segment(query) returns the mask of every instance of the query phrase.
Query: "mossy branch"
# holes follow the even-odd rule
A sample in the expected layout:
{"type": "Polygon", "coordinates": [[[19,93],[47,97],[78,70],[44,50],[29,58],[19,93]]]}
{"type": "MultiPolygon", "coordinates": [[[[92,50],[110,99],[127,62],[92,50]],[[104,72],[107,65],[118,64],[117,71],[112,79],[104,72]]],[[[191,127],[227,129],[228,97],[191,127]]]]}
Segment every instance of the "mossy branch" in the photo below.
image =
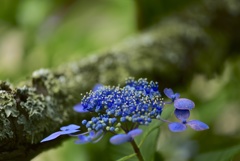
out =
{"type": "Polygon", "coordinates": [[[193,76],[195,74],[201,72],[208,76],[221,70],[225,61],[229,57],[240,52],[240,49],[236,42],[240,42],[240,9],[233,8],[240,4],[237,0],[234,7],[226,1],[221,2],[209,1],[204,2],[206,3],[196,4],[190,7],[193,11],[185,10],[177,14],[179,15],[169,17],[164,20],[157,26],[144,33],[132,38],[108,51],[85,58],[79,61],[64,65],[54,70],[43,69],[33,72],[32,76],[27,80],[14,87],[9,82],[0,82],[0,145],[1,149],[0,156],[0,160],[8,161],[11,160],[29,160],[44,150],[60,144],[63,137],[47,143],[39,143],[43,138],[59,129],[59,127],[71,123],[79,124],[82,118],[89,116],[78,114],[72,110],[73,105],[79,102],[82,99],[80,93],[84,93],[92,88],[97,83],[108,84],[120,84],[124,82],[125,78],[132,76],[137,78],[141,77],[145,77],[159,82],[161,87],[185,86],[193,76]]]}

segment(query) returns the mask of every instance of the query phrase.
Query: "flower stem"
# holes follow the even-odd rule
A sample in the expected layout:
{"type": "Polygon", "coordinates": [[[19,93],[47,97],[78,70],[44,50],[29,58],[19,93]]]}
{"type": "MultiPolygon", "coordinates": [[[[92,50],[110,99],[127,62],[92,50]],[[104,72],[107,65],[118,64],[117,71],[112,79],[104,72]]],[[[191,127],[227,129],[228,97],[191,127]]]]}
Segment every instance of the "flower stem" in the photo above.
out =
{"type": "Polygon", "coordinates": [[[139,161],[144,161],[144,160],[139,148],[136,143],[135,140],[133,140],[130,142],[134,150],[139,161]]]}

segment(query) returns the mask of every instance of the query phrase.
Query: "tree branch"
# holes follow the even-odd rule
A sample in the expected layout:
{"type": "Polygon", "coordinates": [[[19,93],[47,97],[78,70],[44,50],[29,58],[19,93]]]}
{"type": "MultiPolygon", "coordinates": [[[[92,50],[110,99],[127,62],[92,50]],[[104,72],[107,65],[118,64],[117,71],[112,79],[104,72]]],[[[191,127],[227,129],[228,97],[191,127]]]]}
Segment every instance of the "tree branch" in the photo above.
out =
{"type": "MultiPolygon", "coordinates": [[[[0,82],[0,141],[0,160],[8,161],[13,160],[29,160],[38,154],[42,151],[60,144],[64,137],[45,143],[39,143],[43,138],[59,129],[59,127],[71,123],[80,124],[82,118],[89,116],[78,114],[72,110],[72,106],[80,101],[81,98],[80,93],[84,93],[92,88],[95,83],[110,84],[121,84],[128,76],[141,77],[145,77],[159,82],[161,87],[185,86],[193,76],[195,74],[200,72],[210,76],[223,68],[222,65],[228,57],[240,52],[237,42],[240,42],[240,16],[239,9],[231,8],[227,1],[219,2],[205,0],[207,2],[192,6],[192,11],[186,10],[164,20],[156,27],[140,35],[135,37],[104,53],[85,58],[79,61],[64,65],[54,70],[42,69],[35,71],[27,81],[20,83],[16,88],[7,82],[0,82]]],[[[236,0],[236,4],[240,6],[238,1],[236,0]]]]}

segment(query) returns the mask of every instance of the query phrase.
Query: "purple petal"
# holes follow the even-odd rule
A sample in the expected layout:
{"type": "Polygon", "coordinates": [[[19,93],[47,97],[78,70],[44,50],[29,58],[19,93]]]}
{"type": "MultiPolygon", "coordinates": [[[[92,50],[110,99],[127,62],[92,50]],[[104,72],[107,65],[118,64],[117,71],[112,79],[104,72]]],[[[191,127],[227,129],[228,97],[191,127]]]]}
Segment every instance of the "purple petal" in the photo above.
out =
{"type": "Polygon", "coordinates": [[[80,128],[80,126],[73,124],[69,124],[71,125],[61,127],[60,130],[65,131],[67,131],[76,130],[80,128]]]}
{"type": "Polygon", "coordinates": [[[95,131],[90,131],[89,133],[89,137],[92,139],[93,139],[97,136],[95,136],[95,131]]]}
{"type": "Polygon", "coordinates": [[[97,84],[93,87],[93,91],[96,91],[102,87],[104,86],[101,84],[97,84]]]}
{"type": "Polygon", "coordinates": [[[96,133],[94,133],[96,132],[92,130],[92,131],[79,135],[78,136],[78,140],[75,141],[76,144],[83,144],[91,142],[91,143],[95,143],[99,141],[100,141],[103,136],[102,133],[103,135],[103,131],[101,130],[96,133]],[[88,134],[87,136],[83,134],[88,134]]]}
{"type": "Polygon", "coordinates": [[[184,98],[180,98],[174,101],[174,106],[176,109],[185,110],[192,110],[190,109],[194,108],[195,105],[194,102],[188,99],[184,98]]]}
{"type": "Polygon", "coordinates": [[[186,130],[187,126],[184,124],[176,122],[172,122],[174,123],[171,123],[168,125],[169,129],[173,132],[181,132],[186,130]]]}
{"type": "Polygon", "coordinates": [[[134,129],[130,131],[129,131],[127,135],[131,136],[131,138],[133,138],[141,134],[142,132],[142,130],[140,129],[134,129]]]}
{"type": "Polygon", "coordinates": [[[174,98],[175,100],[180,98],[180,94],[179,93],[175,93],[174,96],[174,98]]]}
{"type": "Polygon", "coordinates": [[[61,135],[63,135],[75,133],[81,131],[79,130],[70,130],[66,131],[60,131],[61,133],[61,135]]]}
{"type": "MultiPolygon", "coordinates": [[[[101,135],[101,136],[96,139],[97,140],[92,141],[92,143],[96,143],[102,139],[103,135],[101,135]]],[[[96,133],[96,135],[97,135],[97,134],[96,133]]]]}
{"type": "Polygon", "coordinates": [[[201,131],[204,130],[209,129],[209,126],[206,124],[198,120],[191,120],[187,122],[187,126],[188,125],[193,129],[197,131],[201,131]]]}
{"type": "Polygon", "coordinates": [[[131,136],[130,136],[126,134],[117,134],[119,135],[114,135],[114,136],[110,138],[110,142],[115,145],[117,145],[127,142],[131,140],[131,136]]]}
{"type": "Polygon", "coordinates": [[[93,136],[91,133],[90,131],[89,136],[91,136],[92,135],[91,140],[92,143],[95,143],[101,140],[103,136],[103,132],[102,130],[98,131],[95,133],[95,131],[93,136]]]}
{"type": "Polygon", "coordinates": [[[83,135],[78,135],[78,140],[75,141],[76,144],[84,144],[89,142],[89,138],[87,136],[83,135]]]}
{"type": "Polygon", "coordinates": [[[95,135],[94,140],[93,139],[92,143],[95,143],[101,140],[104,135],[103,134],[103,130],[98,131],[95,135]]]}
{"type": "Polygon", "coordinates": [[[86,110],[85,110],[81,103],[78,104],[73,107],[74,111],[81,113],[85,113],[90,111],[86,110]]]}
{"type": "Polygon", "coordinates": [[[102,136],[103,132],[101,129],[100,131],[99,131],[95,134],[95,138],[97,138],[101,136],[102,136]]]}
{"type": "Polygon", "coordinates": [[[190,115],[190,111],[188,110],[183,110],[175,109],[174,113],[176,117],[177,118],[183,122],[187,120],[188,119],[190,115]]]}
{"type": "Polygon", "coordinates": [[[172,99],[172,95],[174,94],[172,89],[170,88],[166,88],[164,89],[164,93],[168,98],[172,99]]]}
{"type": "Polygon", "coordinates": [[[53,133],[47,137],[42,140],[41,142],[49,141],[54,139],[61,135],[62,135],[61,131],[60,131],[53,133]]]}

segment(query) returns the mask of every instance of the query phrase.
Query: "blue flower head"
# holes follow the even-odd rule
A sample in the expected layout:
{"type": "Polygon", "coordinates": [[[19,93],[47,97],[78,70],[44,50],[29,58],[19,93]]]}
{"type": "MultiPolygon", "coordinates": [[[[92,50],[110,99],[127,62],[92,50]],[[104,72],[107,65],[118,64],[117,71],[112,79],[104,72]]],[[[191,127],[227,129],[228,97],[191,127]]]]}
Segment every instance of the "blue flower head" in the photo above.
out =
{"type": "Polygon", "coordinates": [[[86,95],[82,100],[81,105],[81,111],[87,111],[98,114],[88,121],[84,119],[82,123],[90,130],[100,130],[116,132],[121,124],[125,122],[131,122],[137,125],[146,125],[150,123],[154,119],[160,116],[162,112],[163,104],[163,100],[158,90],[158,84],[153,82],[148,83],[145,79],[140,79],[137,81],[130,79],[126,81],[126,86],[122,88],[118,87],[113,87],[107,86],[91,92],[86,95]]]}
{"type": "Polygon", "coordinates": [[[87,120],[86,119],[82,120],[82,125],[86,127],[88,131],[81,134],[73,135],[73,133],[78,132],[79,126],[70,126],[54,133],[41,141],[49,141],[61,135],[69,134],[71,136],[77,136],[76,144],[95,143],[99,141],[107,131],[115,135],[111,137],[110,142],[117,145],[127,142],[131,142],[134,138],[142,133],[142,130],[138,127],[150,124],[153,119],[160,119],[165,105],[173,103],[175,108],[175,115],[181,122],[169,122],[169,129],[174,132],[184,131],[187,125],[196,130],[204,130],[208,128],[208,126],[202,122],[195,120],[187,121],[190,115],[190,111],[195,107],[194,102],[186,98],[180,98],[180,94],[174,93],[172,89],[168,88],[164,89],[164,92],[167,97],[171,99],[171,102],[164,102],[158,89],[158,83],[151,81],[149,82],[145,79],[134,80],[133,78],[126,79],[126,84],[124,87],[114,86],[105,86],[98,84],[88,93],[84,96],[81,102],[74,107],[74,111],[81,113],[88,113],[92,115],[91,119],[87,120]],[[120,133],[124,131],[124,134],[120,133]]]}

